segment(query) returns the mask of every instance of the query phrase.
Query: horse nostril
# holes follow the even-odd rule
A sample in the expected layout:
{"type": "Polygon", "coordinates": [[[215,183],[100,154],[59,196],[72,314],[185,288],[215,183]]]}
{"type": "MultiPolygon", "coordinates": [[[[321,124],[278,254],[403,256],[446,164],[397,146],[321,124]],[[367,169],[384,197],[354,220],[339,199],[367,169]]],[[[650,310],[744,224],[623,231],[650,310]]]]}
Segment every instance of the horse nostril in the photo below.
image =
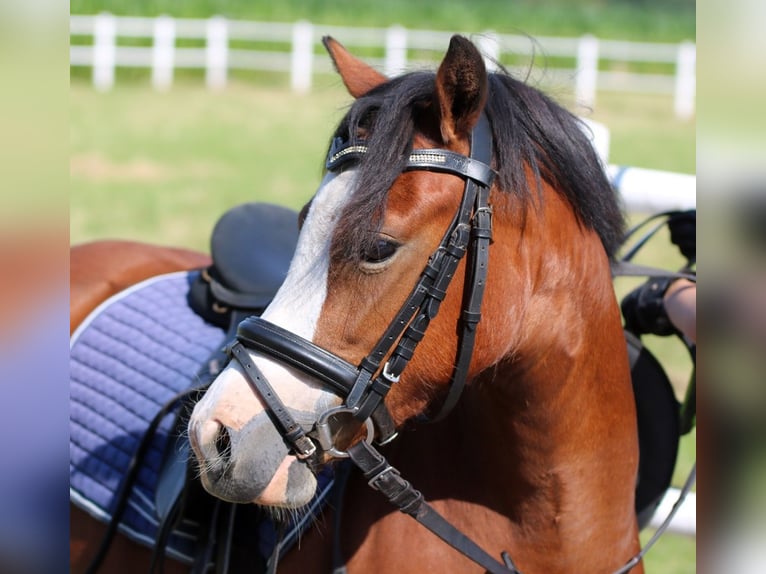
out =
{"type": "Polygon", "coordinates": [[[227,458],[231,455],[231,441],[228,429],[222,425],[219,425],[218,433],[215,439],[214,444],[217,452],[220,457],[227,458]]]}
{"type": "Polygon", "coordinates": [[[231,458],[232,444],[232,440],[229,429],[216,419],[208,419],[199,426],[195,438],[191,443],[196,446],[196,453],[209,471],[226,466],[231,458]]]}

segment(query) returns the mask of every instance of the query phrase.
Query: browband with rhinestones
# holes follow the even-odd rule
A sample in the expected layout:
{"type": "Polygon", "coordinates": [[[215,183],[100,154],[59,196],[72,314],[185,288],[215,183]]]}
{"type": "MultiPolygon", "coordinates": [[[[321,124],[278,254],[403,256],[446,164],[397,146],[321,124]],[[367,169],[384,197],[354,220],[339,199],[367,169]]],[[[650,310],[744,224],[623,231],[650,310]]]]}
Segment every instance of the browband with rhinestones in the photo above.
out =
{"type": "MultiPolygon", "coordinates": [[[[487,187],[491,186],[495,173],[490,166],[478,160],[444,149],[422,149],[411,152],[404,170],[431,170],[465,176],[487,187]]],[[[368,147],[363,141],[345,142],[339,137],[334,139],[325,166],[328,171],[337,171],[343,164],[353,161],[358,160],[368,152],[368,147]]]]}

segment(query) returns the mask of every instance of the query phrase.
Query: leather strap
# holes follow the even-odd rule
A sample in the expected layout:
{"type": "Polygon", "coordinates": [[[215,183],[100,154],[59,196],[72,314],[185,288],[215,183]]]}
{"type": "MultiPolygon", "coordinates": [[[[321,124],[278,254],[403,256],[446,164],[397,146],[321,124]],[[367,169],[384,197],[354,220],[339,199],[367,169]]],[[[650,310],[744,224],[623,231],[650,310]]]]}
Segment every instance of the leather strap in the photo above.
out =
{"type": "Polygon", "coordinates": [[[469,538],[451,524],[423,499],[423,495],[401,476],[398,470],[388,464],[387,460],[375,449],[362,440],[348,449],[348,453],[352,461],[360,468],[371,487],[385,495],[400,511],[411,516],[438,537],[492,574],[522,574],[513,566],[508,564],[508,559],[504,565],[496,560],[469,538]]]}
{"type": "Polygon", "coordinates": [[[357,368],[335,355],[319,347],[311,342],[259,317],[249,317],[239,324],[237,331],[237,339],[253,350],[263,353],[300,370],[324,383],[345,395],[349,393],[357,377],[357,368]]]}
{"type": "Polygon", "coordinates": [[[164,404],[151,421],[129,463],[125,476],[115,497],[116,502],[112,515],[97,551],[86,570],[86,574],[96,574],[105,558],[118,529],[119,524],[128,505],[129,495],[138,477],[141,467],[140,463],[144,460],[159,425],[167,414],[177,407],[180,402],[206,388],[207,382],[203,385],[196,386],[178,393],[164,404]]]}
{"type": "Polygon", "coordinates": [[[473,246],[471,262],[468,267],[470,271],[469,290],[461,319],[463,326],[458,344],[458,353],[448,393],[438,413],[430,421],[436,422],[444,419],[457,403],[465,386],[475,343],[476,330],[481,318],[481,307],[485,290],[489,259],[489,245],[492,239],[492,211],[488,204],[488,188],[481,188],[478,193],[476,210],[472,228],[473,246]]]}
{"type": "Polygon", "coordinates": [[[444,164],[459,164],[456,157],[463,158],[462,165],[483,165],[486,170],[483,178],[473,178],[465,171],[442,169],[467,176],[461,204],[439,247],[431,257],[418,282],[407,300],[371,352],[362,362],[359,377],[347,400],[347,406],[359,409],[359,417],[363,419],[382,402],[391,385],[396,382],[413,355],[417,344],[421,341],[430,322],[436,315],[457,267],[473,238],[474,255],[465,281],[469,294],[463,316],[463,335],[459,344],[458,356],[448,395],[437,417],[441,420],[454,407],[463,389],[473,351],[476,325],[479,321],[488,261],[488,246],[491,239],[491,211],[488,205],[489,191],[494,175],[490,165],[492,157],[492,133],[486,114],[482,114],[472,132],[470,158],[442,150],[418,150],[411,155],[408,166],[422,166],[425,162],[413,163],[413,155],[420,153],[446,156],[444,164]],[[399,343],[390,356],[386,367],[374,382],[369,383],[373,374],[380,371],[380,365],[398,338],[399,343]],[[362,392],[368,392],[363,402],[362,392]]]}
{"type": "MultiPolygon", "coordinates": [[[[351,364],[306,340],[276,325],[257,317],[248,317],[238,325],[236,338],[246,347],[265,354],[293,367],[319,380],[344,396],[349,395],[359,375],[359,370],[351,364]]],[[[387,410],[382,404],[371,413],[381,443],[395,437],[396,429],[387,410]]]]}
{"type": "MultiPolygon", "coordinates": [[[[411,151],[404,171],[421,170],[429,170],[455,174],[470,179],[483,186],[490,187],[494,178],[495,173],[490,166],[491,155],[477,155],[472,153],[470,157],[445,149],[433,148],[435,149],[419,149],[411,151]]],[[[369,151],[365,141],[343,142],[342,138],[334,138],[325,166],[328,171],[335,171],[342,165],[359,159],[369,151]]],[[[491,136],[485,139],[491,144],[491,136]]]]}
{"type": "Polygon", "coordinates": [[[316,445],[306,434],[302,428],[295,420],[260,370],[255,364],[243,345],[237,341],[230,347],[229,352],[239,363],[248,375],[248,382],[254,386],[259,396],[268,406],[267,411],[284,438],[294,450],[296,456],[301,459],[307,459],[316,453],[316,445]]]}

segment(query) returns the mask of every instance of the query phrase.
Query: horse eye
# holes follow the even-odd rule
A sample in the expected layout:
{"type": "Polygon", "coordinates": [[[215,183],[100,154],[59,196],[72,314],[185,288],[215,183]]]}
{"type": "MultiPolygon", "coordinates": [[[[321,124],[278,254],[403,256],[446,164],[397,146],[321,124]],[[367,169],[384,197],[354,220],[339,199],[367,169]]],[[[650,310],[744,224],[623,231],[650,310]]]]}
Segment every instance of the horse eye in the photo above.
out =
{"type": "Polygon", "coordinates": [[[398,249],[399,245],[393,241],[382,238],[378,238],[366,248],[362,255],[362,259],[367,263],[380,263],[392,257],[398,249]]]}

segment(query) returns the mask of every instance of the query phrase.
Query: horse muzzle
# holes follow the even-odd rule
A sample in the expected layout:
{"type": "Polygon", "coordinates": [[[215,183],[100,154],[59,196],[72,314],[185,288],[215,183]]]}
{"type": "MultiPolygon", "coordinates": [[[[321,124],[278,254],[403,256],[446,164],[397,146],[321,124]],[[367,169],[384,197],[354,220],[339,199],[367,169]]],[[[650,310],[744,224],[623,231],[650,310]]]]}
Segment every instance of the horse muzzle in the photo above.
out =
{"type": "MultiPolygon", "coordinates": [[[[188,426],[190,444],[199,464],[199,476],[204,487],[211,495],[234,503],[254,503],[262,505],[295,508],[301,507],[310,501],[316,488],[316,479],[310,468],[291,454],[281,435],[272,423],[267,412],[261,410],[242,424],[238,423],[237,405],[230,401],[215,401],[215,396],[206,396],[195,407],[188,426]]],[[[212,395],[218,395],[223,391],[211,387],[212,395]]]]}

